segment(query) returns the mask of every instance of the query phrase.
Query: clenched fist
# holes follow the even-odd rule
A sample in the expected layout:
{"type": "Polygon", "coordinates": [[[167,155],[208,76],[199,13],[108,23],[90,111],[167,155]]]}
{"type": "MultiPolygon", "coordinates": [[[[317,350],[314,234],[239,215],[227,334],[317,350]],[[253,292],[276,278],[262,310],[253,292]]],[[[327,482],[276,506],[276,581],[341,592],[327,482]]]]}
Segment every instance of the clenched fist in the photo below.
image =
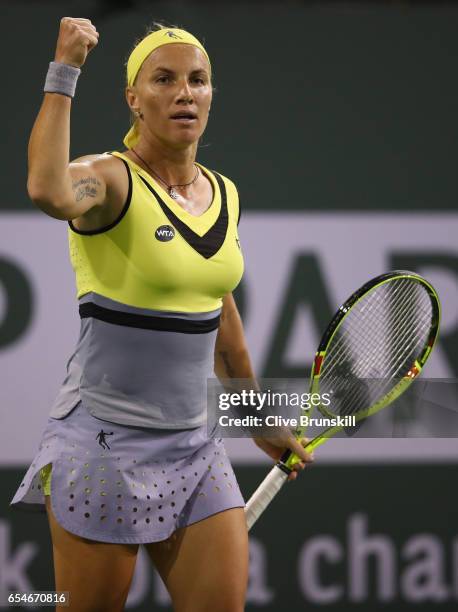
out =
{"type": "Polygon", "coordinates": [[[89,19],[81,18],[63,17],[61,21],[55,56],[55,61],[71,65],[80,68],[85,62],[87,55],[98,43],[99,35],[95,27],[89,19]]]}

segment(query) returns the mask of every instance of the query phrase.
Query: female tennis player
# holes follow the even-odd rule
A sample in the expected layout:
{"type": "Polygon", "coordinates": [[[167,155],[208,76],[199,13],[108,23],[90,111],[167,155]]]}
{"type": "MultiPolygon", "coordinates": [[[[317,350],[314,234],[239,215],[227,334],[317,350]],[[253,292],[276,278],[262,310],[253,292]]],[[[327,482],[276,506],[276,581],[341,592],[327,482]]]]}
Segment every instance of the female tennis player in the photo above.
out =
{"type": "MultiPolygon", "coordinates": [[[[46,76],[44,100],[30,137],[28,189],[30,197],[49,216],[68,221],[70,257],[75,273],[82,329],[74,352],[67,365],[67,374],[52,410],[37,453],[11,504],[47,510],[52,538],[57,591],[70,591],[70,610],[122,610],[128,594],[139,544],[144,544],[171,595],[175,611],[243,611],[247,580],[248,550],[244,503],[221,439],[208,434],[205,418],[206,380],[211,375],[254,379],[240,318],[231,293],[242,277],[243,261],[237,234],[239,206],[236,188],[230,180],[195,161],[198,141],[205,129],[212,99],[211,64],[206,50],[196,38],[182,29],[158,27],[137,44],[128,58],[126,98],[135,120],[124,140],[127,150],[86,156],[69,163],[71,104],[81,67],[100,36],[89,19],[65,17],[61,22],[55,57],[46,76]]],[[[288,447],[304,460],[295,467],[299,471],[311,458],[292,436],[256,441],[275,460],[288,447]]]]}

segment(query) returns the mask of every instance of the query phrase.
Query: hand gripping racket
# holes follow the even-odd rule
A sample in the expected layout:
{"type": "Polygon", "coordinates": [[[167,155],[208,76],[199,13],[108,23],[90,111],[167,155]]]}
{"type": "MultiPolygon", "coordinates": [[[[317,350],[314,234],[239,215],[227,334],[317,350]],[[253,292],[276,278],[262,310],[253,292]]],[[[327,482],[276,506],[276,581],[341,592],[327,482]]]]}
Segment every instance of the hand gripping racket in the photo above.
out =
{"type": "MultiPolygon", "coordinates": [[[[326,407],[321,403],[317,408],[322,415],[332,418],[353,415],[356,423],[376,413],[390,404],[408,388],[421,371],[431,352],[438,334],[440,315],[440,303],[436,291],[425,279],[415,273],[407,271],[392,271],[372,279],[350,296],[338,310],[323,335],[313,362],[310,384],[310,393],[329,393],[332,400],[326,407]]],[[[283,455],[248,501],[246,508],[247,525],[250,529],[286,481],[292,470],[292,466],[301,460],[289,449],[283,455]]],[[[306,450],[311,452],[346,426],[336,425],[326,429],[306,445],[306,450]]],[[[298,427],[294,432],[297,438],[303,438],[306,427],[298,427]]]]}

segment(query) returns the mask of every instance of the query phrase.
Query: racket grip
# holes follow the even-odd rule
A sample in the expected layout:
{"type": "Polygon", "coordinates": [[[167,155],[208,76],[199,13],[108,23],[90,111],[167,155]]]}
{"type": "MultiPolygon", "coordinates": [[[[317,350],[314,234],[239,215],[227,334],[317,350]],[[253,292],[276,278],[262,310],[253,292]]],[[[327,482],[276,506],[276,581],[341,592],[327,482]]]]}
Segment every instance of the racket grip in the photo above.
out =
{"type": "Polygon", "coordinates": [[[247,502],[245,509],[245,513],[248,532],[287,480],[288,474],[277,466],[274,466],[247,502]]]}

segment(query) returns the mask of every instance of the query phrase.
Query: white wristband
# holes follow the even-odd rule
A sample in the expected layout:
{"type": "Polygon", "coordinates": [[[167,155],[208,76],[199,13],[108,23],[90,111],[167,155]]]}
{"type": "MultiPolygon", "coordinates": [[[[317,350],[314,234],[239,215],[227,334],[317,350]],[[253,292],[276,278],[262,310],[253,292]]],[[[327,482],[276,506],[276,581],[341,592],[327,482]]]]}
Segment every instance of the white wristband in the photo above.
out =
{"type": "Polygon", "coordinates": [[[44,92],[55,93],[59,93],[73,98],[75,94],[77,80],[81,72],[80,68],[66,64],[51,61],[49,65],[44,88],[44,92]]]}

